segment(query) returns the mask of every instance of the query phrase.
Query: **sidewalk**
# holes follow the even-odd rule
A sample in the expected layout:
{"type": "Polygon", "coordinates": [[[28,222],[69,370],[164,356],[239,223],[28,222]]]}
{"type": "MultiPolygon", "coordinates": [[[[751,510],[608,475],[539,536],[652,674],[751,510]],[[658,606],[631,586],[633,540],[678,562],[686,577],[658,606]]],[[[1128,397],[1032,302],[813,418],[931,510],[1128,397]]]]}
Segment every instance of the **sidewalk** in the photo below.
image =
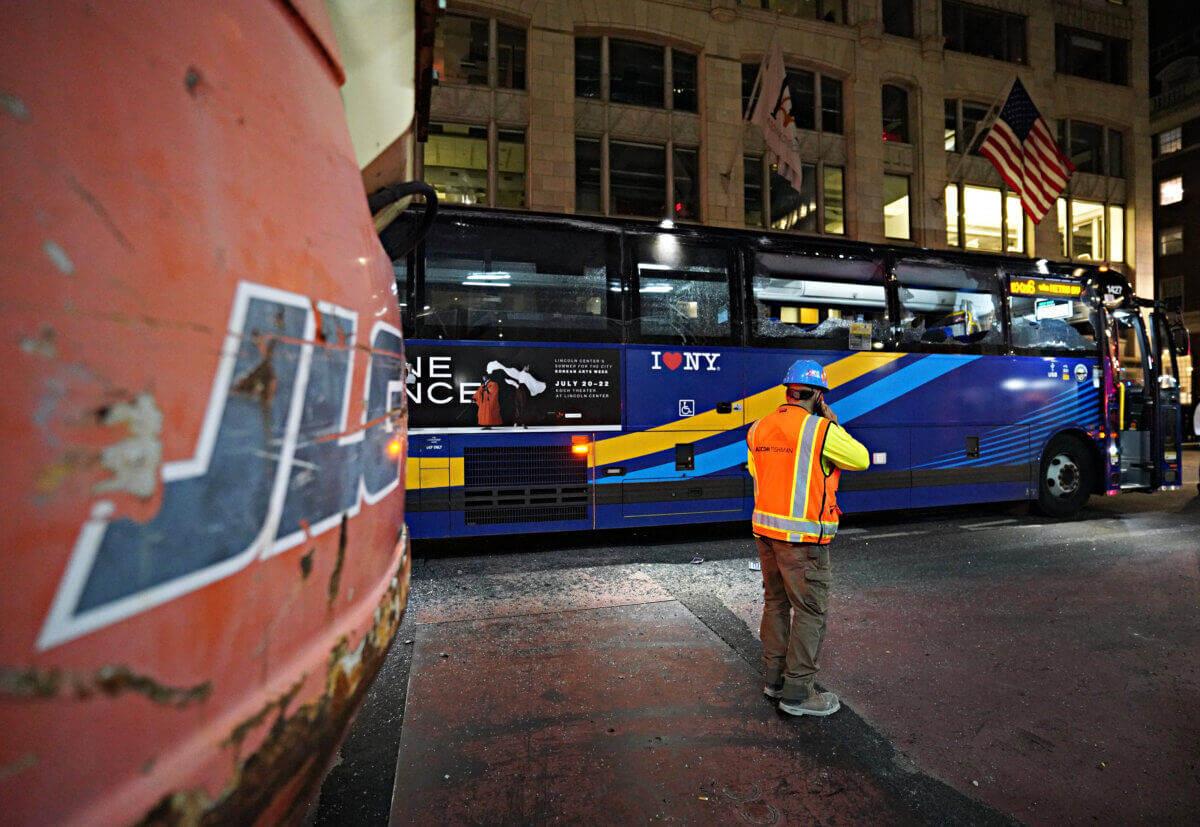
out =
{"type": "Polygon", "coordinates": [[[414,593],[417,626],[392,811],[393,824],[451,823],[511,824],[572,823],[821,823],[826,824],[1011,823],[1005,816],[961,794],[908,764],[848,706],[828,719],[791,719],[762,698],[756,639],[739,618],[704,591],[690,591],[685,576],[672,582],[671,567],[654,567],[655,578],[633,565],[466,578],[414,593]]]}

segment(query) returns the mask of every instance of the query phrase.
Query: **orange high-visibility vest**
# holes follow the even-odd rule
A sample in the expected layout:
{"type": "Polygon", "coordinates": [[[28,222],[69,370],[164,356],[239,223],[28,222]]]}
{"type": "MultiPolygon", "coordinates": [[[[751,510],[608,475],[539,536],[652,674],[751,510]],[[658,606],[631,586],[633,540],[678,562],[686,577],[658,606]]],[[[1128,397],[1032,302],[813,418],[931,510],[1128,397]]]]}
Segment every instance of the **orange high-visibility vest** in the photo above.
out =
{"type": "Polygon", "coordinates": [[[826,544],[837,534],[839,511],[836,504],[836,493],[841,471],[835,465],[827,475],[820,460],[831,421],[809,413],[800,406],[783,405],[775,412],[755,422],[748,432],[749,468],[755,483],[755,507],[752,518],[752,529],[755,534],[788,542],[826,544]]]}

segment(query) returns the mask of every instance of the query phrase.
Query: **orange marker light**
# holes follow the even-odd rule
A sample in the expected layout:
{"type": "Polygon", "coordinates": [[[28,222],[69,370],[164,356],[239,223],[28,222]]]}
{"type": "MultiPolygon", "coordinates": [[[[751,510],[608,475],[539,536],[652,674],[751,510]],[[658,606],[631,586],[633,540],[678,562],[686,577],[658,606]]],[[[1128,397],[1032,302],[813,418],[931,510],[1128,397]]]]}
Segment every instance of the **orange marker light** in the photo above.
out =
{"type": "Polygon", "coordinates": [[[400,454],[402,447],[401,441],[397,439],[388,443],[388,452],[390,456],[395,457],[400,454]]]}
{"type": "Polygon", "coordinates": [[[588,453],[589,447],[586,443],[582,444],[573,444],[571,449],[573,453],[579,455],[584,455],[588,453]]]}

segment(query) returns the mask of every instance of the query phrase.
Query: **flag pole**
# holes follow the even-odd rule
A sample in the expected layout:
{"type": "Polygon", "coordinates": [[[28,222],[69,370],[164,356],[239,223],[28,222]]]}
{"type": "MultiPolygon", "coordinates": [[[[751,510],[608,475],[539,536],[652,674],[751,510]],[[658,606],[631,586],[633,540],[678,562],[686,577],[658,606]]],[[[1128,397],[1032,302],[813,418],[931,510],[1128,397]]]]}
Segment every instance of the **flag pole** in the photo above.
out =
{"type": "Polygon", "coordinates": [[[1019,80],[1019,73],[1014,73],[1012,79],[1003,87],[1001,92],[992,103],[968,145],[962,152],[952,175],[948,176],[948,183],[960,183],[959,177],[967,159],[981,137],[993,126],[1003,104],[1012,88],[1015,81],[1019,80]]]}

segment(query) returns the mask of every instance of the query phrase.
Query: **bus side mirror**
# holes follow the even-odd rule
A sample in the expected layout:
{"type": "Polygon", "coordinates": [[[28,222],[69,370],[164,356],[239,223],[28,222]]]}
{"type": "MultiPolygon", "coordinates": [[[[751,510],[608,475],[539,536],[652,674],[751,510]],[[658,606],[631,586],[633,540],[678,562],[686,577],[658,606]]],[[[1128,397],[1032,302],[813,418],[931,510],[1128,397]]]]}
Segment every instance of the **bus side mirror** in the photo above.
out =
{"type": "Polygon", "coordinates": [[[1172,348],[1177,355],[1186,356],[1190,354],[1190,341],[1188,331],[1181,325],[1172,325],[1170,329],[1172,348]]]}

